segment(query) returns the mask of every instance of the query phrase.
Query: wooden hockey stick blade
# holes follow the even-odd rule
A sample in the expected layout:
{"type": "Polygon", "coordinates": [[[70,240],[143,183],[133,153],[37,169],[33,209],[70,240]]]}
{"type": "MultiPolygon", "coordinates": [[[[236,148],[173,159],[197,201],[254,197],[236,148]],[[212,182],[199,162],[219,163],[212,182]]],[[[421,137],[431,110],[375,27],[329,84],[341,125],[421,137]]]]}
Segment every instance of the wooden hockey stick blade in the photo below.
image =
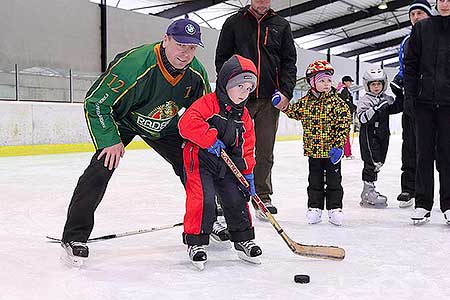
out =
{"type": "MultiPolygon", "coordinates": [[[[273,215],[269,211],[258,195],[252,196],[252,200],[260,209],[265,215],[269,221],[291,250],[296,254],[307,257],[316,258],[335,260],[342,260],[345,256],[345,250],[341,248],[334,246],[306,245],[298,243],[289,238],[282,228],[275,219],[273,215]]],[[[224,150],[222,148],[221,153],[221,157],[239,181],[244,187],[248,188],[249,184],[245,178],[224,150]]]]}
{"type": "MultiPolygon", "coordinates": [[[[180,226],[184,225],[183,224],[182,222],[174,224],[155,227],[153,227],[148,229],[144,229],[133,231],[126,232],[107,235],[102,236],[88,239],[86,243],[91,243],[106,240],[123,237],[141,234],[153,232],[172,228],[180,226]]],[[[54,237],[46,236],[46,239],[47,237],[49,243],[61,243],[61,239],[59,239],[54,237]]]]}

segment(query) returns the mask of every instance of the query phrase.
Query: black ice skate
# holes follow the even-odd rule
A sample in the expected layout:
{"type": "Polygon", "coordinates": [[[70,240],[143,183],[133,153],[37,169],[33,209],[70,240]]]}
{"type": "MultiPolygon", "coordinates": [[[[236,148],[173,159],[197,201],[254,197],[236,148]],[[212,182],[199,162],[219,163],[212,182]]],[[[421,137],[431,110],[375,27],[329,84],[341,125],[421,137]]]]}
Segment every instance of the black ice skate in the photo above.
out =
{"type": "Polygon", "coordinates": [[[260,256],[262,255],[262,251],[260,247],[259,246],[255,244],[253,240],[249,240],[247,241],[240,242],[236,242],[235,241],[234,246],[237,251],[238,257],[243,260],[254,264],[261,264],[260,256]]]}
{"type": "Polygon", "coordinates": [[[205,264],[207,260],[207,256],[206,245],[189,245],[188,248],[189,258],[191,262],[197,269],[202,270],[204,269],[204,264],[205,264]]]}
{"type": "Polygon", "coordinates": [[[430,211],[427,210],[423,208],[415,208],[413,215],[411,216],[411,220],[412,220],[414,225],[421,225],[430,221],[430,215],[431,217],[430,211]]]}
{"type": "Polygon", "coordinates": [[[64,250],[64,253],[62,253],[61,258],[64,262],[71,266],[80,267],[84,264],[84,261],[88,258],[89,254],[89,250],[87,245],[85,243],[73,241],[70,241],[65,243],[63,242],[62,241],[61,245],[64,250]]]}
{"type": "MultiPolygon", "coordinates": [[[[264,204],[269,212],[272,214],[277,214],[277,209],[272,203],[270,198],[261,198],[261,200],[264,204]]],[[[255,215],[258,219],[267,221],[268,220],[266,216],[259,208],[256,203],[253,203],[253,205],[255,209],[255,215]]]]}
{"type": "Polygon", "coordinates": [[[398,195],[397,199],[399,202],[399,207],[402,208],[406,208],[412,206],[414,203],[414,197],[411,196],[410,193],[407,192],[403,192],[398,195]]]}
{"type": "Polygon", "coordinates": [[[219,221],[215,221],[213,224],[213,228],[211,233],[210,235],[213,240],[217,242],[221,242],[228,241],[230,238],[229,233],[226,226],[225,226],[221,223],[219,221]]]}

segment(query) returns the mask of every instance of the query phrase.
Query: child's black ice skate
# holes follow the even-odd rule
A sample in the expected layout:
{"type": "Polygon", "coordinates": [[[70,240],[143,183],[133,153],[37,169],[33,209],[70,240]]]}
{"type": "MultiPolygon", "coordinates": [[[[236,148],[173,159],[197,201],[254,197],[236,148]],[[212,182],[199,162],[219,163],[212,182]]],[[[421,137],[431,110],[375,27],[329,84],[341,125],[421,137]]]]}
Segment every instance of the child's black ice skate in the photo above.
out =
{"type": "Polygon", "coordinates": [[[243,260],[254,264],[261,264],[261,261],[260,256],[262,255],[262,251],[260,247],[259,246],[255,244],[253,240],[249,240],[247,241],[240,242],[236,242],[235,241],[234,246],[237,251],[238,257],[243,260]]]}
{"type": "Polygon", "coordinates": [[[192,264],[199,270],[203,270],[204,268],[204,264],[205,264],[207,260],[207,256],[206,245],[189,245],[188,248],[189,258],[192,264]]]}
{"type": "Polygon", "coordinates": [[[77,267],[81,267],[84,263],[84,261],[88,258],[89,254],[89,250],[87,245],[85,244],[87,243],[72,241],[68,241],[70,242],[62,242],[61,245],[64,250],[64,251],[61,256],[61,259],[67,264],[71,266],[77,267]]]}
{"type": "Polygon", "coordinates": [[[215,241],[220,242],[228,241],[230,238],[229,233],[226,226],[225,226],[221,223],[219,221],[215,221],[213,224],[213,228],[211,234],[210,233],[211,238],[215,241]]]}

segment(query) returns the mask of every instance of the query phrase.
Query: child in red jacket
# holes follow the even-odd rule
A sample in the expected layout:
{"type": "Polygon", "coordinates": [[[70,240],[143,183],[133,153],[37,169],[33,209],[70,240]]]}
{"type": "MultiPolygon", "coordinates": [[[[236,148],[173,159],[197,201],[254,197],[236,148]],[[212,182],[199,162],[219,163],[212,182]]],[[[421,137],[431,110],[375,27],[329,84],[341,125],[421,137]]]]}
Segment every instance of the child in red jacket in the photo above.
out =
{"type": "Polygon", "coordinates": [[[184,219],[183,242],[188,245],[189,257],[194,266],[202,270],[207,259],[206,247],[209,243],[209,238],[215,218],[215,198],[216,192],[222,200],[222,205],[231,240],[240,258],[253,263],[260,263],[261,248],[253,242],[255,236],[248,204],[250,197],[256,194],[254,184],[253,170],[255,163],[254,155],[255,137],[253,122],[245,105],[249,94],[256,88],[257,70],[252,61],[238,55],[234,55],[224,64],[219,73],[216,85],[216,91],[200,98],[189,107],[181,118],[178,125],[181,136],[187,140],[183,150],[186,181],[186,213],[184,219]],[[224,149],[250,184],[249,191],[241,185],[221,158],[220,153],[224,149]]]}

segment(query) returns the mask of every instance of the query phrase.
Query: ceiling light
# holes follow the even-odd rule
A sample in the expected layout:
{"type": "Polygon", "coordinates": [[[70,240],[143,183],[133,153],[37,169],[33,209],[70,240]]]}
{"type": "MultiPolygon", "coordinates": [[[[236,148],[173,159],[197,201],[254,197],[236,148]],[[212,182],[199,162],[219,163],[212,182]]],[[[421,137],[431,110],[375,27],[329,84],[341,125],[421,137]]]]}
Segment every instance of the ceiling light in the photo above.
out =
{"type": "Polygon", "coordinates": [[[378,9],[383,10],[387,9],[388,8],[387,3],[385,0],[383,1],[378,5],[378,9]]]}

